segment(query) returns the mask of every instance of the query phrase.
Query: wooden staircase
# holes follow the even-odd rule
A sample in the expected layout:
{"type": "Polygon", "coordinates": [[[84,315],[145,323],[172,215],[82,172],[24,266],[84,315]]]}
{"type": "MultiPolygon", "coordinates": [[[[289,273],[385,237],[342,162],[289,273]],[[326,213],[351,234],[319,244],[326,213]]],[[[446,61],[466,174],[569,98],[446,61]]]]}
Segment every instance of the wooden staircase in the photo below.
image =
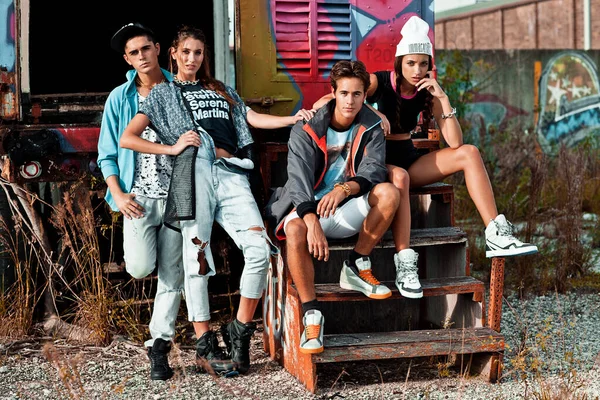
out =
{"type": "MultiPolygon", "coordinates": [[[[484,283],[470,276],[469,248],[466,233],[454,224],[453,189],[451,185],[438,183],[411,191],[411,247],[419,253],[419,275],[424,294],[422,299],[410,299],[402,297],[395,286],[394,244],[389,231],[370,255],[375,276],[392,290],[392,296],[384,300],[373,300],[358,292],[345,290],[339,287],[339,276],[343,262],[356,242],[356,238],[341,240],[330,240],[330,257],[328,262],[315,261],[315,277],[316,291],[325,319],[323,353],[310,355],[299,353],[299,342],[303,327],[301,302],[285,265],[285,243],[278,243],[283,257],[273,260],[269,275],[268,286],[263,299],[264,348],[271,358],[278,361],[313,393],[317,390],[318,370],[329,363],[431,356],[447,356],[464,369],[460,372],[480,376],[492,382],[498,381],[501,373],[505,338],[499,333],[501,312],[504,269],[504,258],[492,258],[492,279],[489,296],[489,311],[486,317],[484,283]]],[[[279,158],[266,150],[263,154],[270,164],[279,158]]],[[[434,148],[430,139],[424,139],[427,149],[434,148]]],[[[273,152],[278,153],[286,149],[279,143],[273,152]]]]}

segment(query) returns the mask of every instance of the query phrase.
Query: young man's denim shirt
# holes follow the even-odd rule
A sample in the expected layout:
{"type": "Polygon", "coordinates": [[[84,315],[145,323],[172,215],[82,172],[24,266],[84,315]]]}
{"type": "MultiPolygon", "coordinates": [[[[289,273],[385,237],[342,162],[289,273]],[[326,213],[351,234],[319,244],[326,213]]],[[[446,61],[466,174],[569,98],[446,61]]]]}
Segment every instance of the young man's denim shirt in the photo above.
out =
{"type": "MultiPolygon", "coordinates": [[[[139,99],[136,86],[134,81],[137,74],[136,70],[131,70],[126,73],[127,81],[111,91],[106,101],[103,112],[98,145],[98,154],[97,163],[105,179],[113,175],[118,176],[120,187],[125,193],[129,193],[132,188],[135,170],[136,152],[119,147],[119,140],[125,128],[138,111],[139,99]]],[[[119,211],[110,190],[107,189],[105,199],[113,211],[119,211]]],[[[167,80],[172,81],[172,74],[166,70],[161,69],[167,80]]]]}

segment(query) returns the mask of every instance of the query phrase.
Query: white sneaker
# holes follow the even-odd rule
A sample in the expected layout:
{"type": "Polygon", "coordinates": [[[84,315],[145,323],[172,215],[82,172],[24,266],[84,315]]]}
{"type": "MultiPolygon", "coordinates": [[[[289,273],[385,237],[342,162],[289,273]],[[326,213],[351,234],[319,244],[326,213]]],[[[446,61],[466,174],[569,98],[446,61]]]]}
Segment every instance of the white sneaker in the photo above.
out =
{"type": "Polygon", "coordinates": [[[485,230],[486,242],[486,258],[534,254],[538,252],[537,246],[527,243],[521,242],[513,236],[513,226],[502,213],[489,223],[485,230]]]}
{"type": "Polygon", "coordinates": [[[390,297],[391,293],[390,289],[383,285],[372,275],[371,264],[369,257],[361,257],[355,261],[356,267],[352,267],[348,265],[348,261],[344,261],[343,267],[340,276],[340,287],[344,289],[355,290],[361,292],[370,298],[377,299],[384,299],[390,297]]]}
{"type": "Polygon", "coordinates": [[[300,339],[300,352],[306,354],[313,354],[322,352],[324,348],[323,343],[323,338],[324,318],[319,310],[308,310],[304,315],[303,320],[304,330],[300,339]]]}
{"type": "Polygon", "coordinates": [[[418,257],[418,253],[411,249],[404,249],[393,255],[396,268],[396,278],[395,283],[401,295],[407,298],[423,298],[423,291],[418,276],[418,269],[417,265],[418,257]]]}

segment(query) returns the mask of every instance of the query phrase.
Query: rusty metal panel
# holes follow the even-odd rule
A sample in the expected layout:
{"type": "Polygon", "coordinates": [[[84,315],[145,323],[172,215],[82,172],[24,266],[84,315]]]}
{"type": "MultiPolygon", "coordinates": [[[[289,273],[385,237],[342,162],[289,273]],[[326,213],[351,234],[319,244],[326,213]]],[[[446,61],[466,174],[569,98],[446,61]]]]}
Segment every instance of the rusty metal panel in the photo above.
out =
{"type": "Polygon", "coordinates": [[[7,170],[3,172],[4,178],[12,182],[51,181],[69,181],[91,176],[102,176],[96,163],[99,132],[99,127],[62,127],[39,125],[34,128],[28,127],[21,129],[4,129],[1,135],[0,153],[8,156],[7,170]],[[43,151],[39,153],[31,152],[28,148],[37,149],[41,145],[38,141],[43,140],[41,132],[54,137],[57,144],[56,151],[51,154],[43,151]]]}
{"type": "Polygon", "coordinates": [[[504,281],[504,276],[505,258],[499,257],[494,257],[492,260],[491,272],[490,289],[489,311],[488,314],[488,326],[495,331],[500,332],[501,324],[502,305],[504,281]]]}

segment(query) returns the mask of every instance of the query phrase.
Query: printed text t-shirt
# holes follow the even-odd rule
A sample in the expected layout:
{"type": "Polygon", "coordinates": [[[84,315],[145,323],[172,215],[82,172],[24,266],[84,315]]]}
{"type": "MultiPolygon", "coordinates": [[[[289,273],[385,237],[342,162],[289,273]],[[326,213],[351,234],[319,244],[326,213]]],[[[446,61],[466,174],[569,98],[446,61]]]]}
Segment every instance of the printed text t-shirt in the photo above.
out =
{"type": "Polygon", "coordinates": [[[190,84],[184,85],[178,84],[182,91],[183,99],[195,122],[207,132],[212,138],[216,147],[221,148],[227,151],[231,154],[235,154],[237,150],[237,137],[233,123],[231,119],[231,112],[230,105],[225,98],[215,91],[203,87],[199,84],[190,84]]]}

